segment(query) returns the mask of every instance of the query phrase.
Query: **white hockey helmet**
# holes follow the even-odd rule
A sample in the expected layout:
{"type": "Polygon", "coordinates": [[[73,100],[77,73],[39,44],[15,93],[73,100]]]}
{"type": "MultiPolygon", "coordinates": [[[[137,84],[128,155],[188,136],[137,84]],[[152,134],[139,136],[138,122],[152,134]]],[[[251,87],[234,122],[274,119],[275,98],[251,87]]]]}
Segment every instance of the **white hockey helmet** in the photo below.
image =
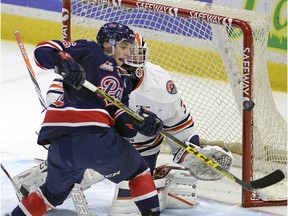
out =
{"type": "Polygon", "coordinates": [[[133,33],[135,34],[135,38],[134,47],[133,45],[130,52],[130,56],[126,59],[125,64],[126,64],[132,67],[138,68],[141,67],[142,69],[147,61],[148,55],[148,50],[146,42],[144,38],[138,33],[133,33]]]}

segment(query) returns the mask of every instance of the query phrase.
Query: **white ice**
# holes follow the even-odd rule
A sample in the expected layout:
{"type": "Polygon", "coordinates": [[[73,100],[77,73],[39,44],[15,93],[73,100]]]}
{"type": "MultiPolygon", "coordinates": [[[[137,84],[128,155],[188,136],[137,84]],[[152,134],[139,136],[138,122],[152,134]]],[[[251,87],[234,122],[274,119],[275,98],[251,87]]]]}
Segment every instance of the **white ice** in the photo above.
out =
{"type": "MultiPolygon", "coordinates": [[[[41,123],[43,118],[42,107],[41,107],[31,80],[16,42],[2,41],[1,46],[1,138],[0,161],[8,170],[12,176],[14,176],[38,163],[34,158],[45,159],[47,152],[44,148],[36,144],[37,135],[35,133],[41,123]]],[[[199,193],[199,205],[186,209],[165,210],[162,215],[164,216],[189,215],[252,215],[287,215],[287,206],[277,207],[241,208],[241,189],[236,183],[224,178],[223,180],[215,182],[200,182],[198,187],[199,193]]],[[[106,180],[95,185],[85,192],[89,204],[94,213],[100,216],[108,215],[113,197],[114,189],[114,184],[106,180]]],[[[1,172],[1,215],[8,213],[16,206],[18,202],[12,186],[10,182],[3,172],[1,172]]],[[[55,74],[49,70],[44,72],[35,66],[32,55],[34,47],[26,44],[26,48],[31,62],[36,74],[37,80],[44,95],[55,74]]],[[[46,215],[76,215],[73,204],[69,198],[65,203],[46,215]]],[[[274,95],[277,107],[287,121],[287,94],[274,92],[274,95]]],[[[232,168],[231,172],[240,178],[242,171],[238,168],[232,168]]],[[[167,161],[167,156],[162,155],[160,163],[167,161]]]]}

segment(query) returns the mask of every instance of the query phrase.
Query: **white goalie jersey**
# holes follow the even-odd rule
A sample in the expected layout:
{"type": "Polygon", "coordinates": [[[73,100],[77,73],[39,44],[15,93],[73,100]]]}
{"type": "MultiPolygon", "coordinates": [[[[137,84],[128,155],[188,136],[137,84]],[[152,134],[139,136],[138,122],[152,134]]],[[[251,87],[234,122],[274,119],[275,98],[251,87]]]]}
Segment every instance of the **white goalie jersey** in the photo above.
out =
{"type": "MultiPolygon", "coordinates": [[[[137,87],[130,93],[129,107],[135,111],[142,107],[154,113],[163,121],[165,130],[184,142],[194,135],[196,135],[193,119],[182,100],[180,98],[177,92],[177,89],[169,73],[157,65],[147,62],[144,67],[144,73],[137,87]]],[[[148,137],[137,133],[137,135],[129,140],[135,147],[139,151],[142,156],[148,156],[157,153],[160,149],[160,145],[162,141],[162,134],[154,137],[148,137]]],[[[171,146],[174,154],[179,149],[173,144],[171,146]]],[[[168,139],[167,142],[170,144],[168,139]]]]}

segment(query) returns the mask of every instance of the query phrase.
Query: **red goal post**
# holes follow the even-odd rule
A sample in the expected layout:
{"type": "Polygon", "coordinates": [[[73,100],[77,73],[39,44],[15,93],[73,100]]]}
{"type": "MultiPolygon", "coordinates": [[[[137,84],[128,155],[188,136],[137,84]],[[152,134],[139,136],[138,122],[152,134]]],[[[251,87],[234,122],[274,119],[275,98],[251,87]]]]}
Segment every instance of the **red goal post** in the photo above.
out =
{"type": "MultiPolygon", "coordinates": [[[[148,1],[124,0],[63,0],[62,17],[62,40],[94,39],[100,26],[109,21],[117,21],[126,24],[144,36],[148,42],[149,52],[149,61],[160,65],[171,73],[182,98],[190,109],[203,144],[220,144],[237,153],[242,155],[242,179],[248,182],[276,169],[282,169],[286,174],[287,156],[287,123],[276,109],[271,90],[267,70],[267,42],[270,20],[267,16],[250,11],[242,10],[189,0],[185,1],[174,0],[148,1]]],[[[242,194],[242,206],[247,207],[277,205],[287,205],[287,195],[271,195],[274,189],[265,191],[256,191],[252,193],[243,189],[242,194]]],[[[287,193],[287,179],[276,188],[287,193]]]]}

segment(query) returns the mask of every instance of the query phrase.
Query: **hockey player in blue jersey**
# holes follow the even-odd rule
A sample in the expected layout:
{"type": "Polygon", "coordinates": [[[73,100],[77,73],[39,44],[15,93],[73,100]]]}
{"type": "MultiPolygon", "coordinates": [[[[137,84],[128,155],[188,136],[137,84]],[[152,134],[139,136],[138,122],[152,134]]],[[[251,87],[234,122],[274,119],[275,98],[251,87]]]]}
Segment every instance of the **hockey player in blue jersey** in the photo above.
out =
{"type": "Polygon", "coordinates": [[[145,115],[144,122],[132,121],[130,116],[98,95],[86,89],[82,85],[85,79],[117,99],[128,105],[129,94],[132,88],[129,79],[123,78],[119,67],[128,55],[135,38],[133,31],[126,26],[115,22],[110,22],[102,26],[97,36],[97,40],[103,42],[102,46],[94,41],[80,40],[73,42],[50,41],[37,44],[35,51],[35,59],[38,66],[45,69],[55,68],[55,71],[63,76],[65,96],[48,108],[38,137],[38,144],[42,145],[49,144],[47,177],[45,183],[36,191],[23,198],[17,207],[13,210],[12,215],[44,215],[47,210],[63,203],[71,191],[75,183],[80,183],[83,178],[84,171],[88,168],[95,170],[113,182],[118,183],[123,180],[128,180],[131,193],[135,203],[142,215],[160,215],[158,198],[156,188],[146,163],[134,147],[122,137],[134,137],[137,131],[146,136],[153,136],[158,134],[163,126],[162,122],[154,113],[143,110],[139,113],[145,115]],[[133,122],[133,129],[127,127],[126,122],[133,122]],[[110,56],[103,53],[103,49],[110,51],[110,56]]]}

